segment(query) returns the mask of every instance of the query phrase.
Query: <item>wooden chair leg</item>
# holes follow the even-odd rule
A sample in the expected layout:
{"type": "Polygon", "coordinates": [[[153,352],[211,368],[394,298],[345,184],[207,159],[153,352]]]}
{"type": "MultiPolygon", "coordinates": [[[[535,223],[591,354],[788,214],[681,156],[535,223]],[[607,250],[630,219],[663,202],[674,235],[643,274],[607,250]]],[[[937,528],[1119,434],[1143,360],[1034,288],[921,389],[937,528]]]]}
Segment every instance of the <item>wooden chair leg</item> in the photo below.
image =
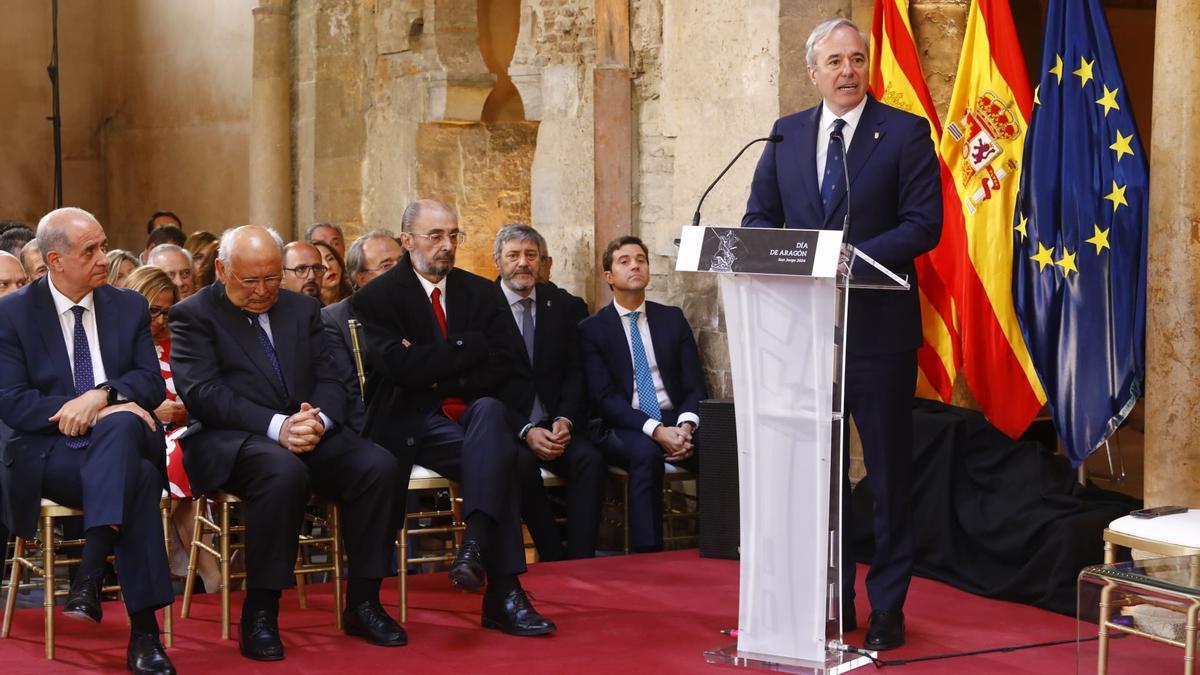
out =
{"type": "Polygon", "coordinates": [[[221,640],[229,640],[231,632],[230,627],[231,620],[230,613],[230,586],[231,582],[230,561],[230,504],[222,501],[220,519],[220,553],[219,565],[221,578],[221,640]]]}
{"type": "Polygon", "coordinates": [[[343,620],[342,607],[343,603],[342,590],[342,557],[340,507],[337,503],[330,503],[329,520],[327,524],[332,541],[330,548],[333,559],[334,570],[333,575],[335,604],[334,608],[335,620],[335,626],[338,631],[343,630],[343,620]]]}
{"type": "MultiPolygon", "coordinates": [[[[307,573],[295,573],[296,585],[296,590],[300,609],[307,609],[306,581],[307,577],[307,573]]],[[[299,566],[302,562],[303,558],[303,552],[302,547],[298,551],[297,560],[295,566],[299,566]]]]}
{"type": "Polygon", "coordinates": [[[398,564],[399,616],[402,624],[407,622],[407,565],[408,559],[407,555],[408,551],[407,532],[407,516],[405,516],[405,520],[402,524],[398,537],[398,545],[399,549],[398,564]]]}
{"type": "MultiPolygon", "coordinates": [[[[181,613],[181,618],[189,618],[191,602],[194,591],[195,579],[198,562],[199,548],[196,543],[202,540],[204,527],[201,518],[206,509],[207,500],[204,496],[197,500],[193,523],[193,528],[189,553],[189,559],[185,581],[181,613]]],[[[205,590],[211,592],[211,588],[205,590]]]]}
{"type": "MultiPolygon", "coordinates": [[[[161,509],[163,530],[166,556],[169,565],[170,565],[172,552],[171,541],[171,501],[169,498],[163,500],[161,509]]],[[[164,645],[169,648],[173,646],[173,604],[163,608],[164,616],[164,645]]]]}
{"type": "Polygon", "coordinates": [[[44,575],[44,631],[45,655],[47,660],[54,660],[55,646],[54,642],[55,578],[55,547],[53,539],[53,518],[45,515],[42,519],[42,544],[44,575]]]}
{"type": "Polygon", "coordinates": [[[20,537],[16,537],[14,544],[13,560],[9,586],[6,598],[2,629],[0,629],[0,638],[9,638],[13,614],[15,608],[20,581],[24,565],[20,562],[23,558],[25,550],[25,540],[20,537]]]}

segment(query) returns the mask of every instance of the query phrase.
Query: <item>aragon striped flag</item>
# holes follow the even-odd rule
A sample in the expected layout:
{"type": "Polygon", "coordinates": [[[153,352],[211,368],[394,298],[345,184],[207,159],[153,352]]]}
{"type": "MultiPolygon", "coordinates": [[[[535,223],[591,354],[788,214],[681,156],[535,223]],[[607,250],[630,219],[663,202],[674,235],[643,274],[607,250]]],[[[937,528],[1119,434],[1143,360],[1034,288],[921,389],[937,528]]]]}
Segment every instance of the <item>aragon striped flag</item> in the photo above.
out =
{"type": "Polygon", "coordinates": [[[961,252],[950,278],[961,333],[964,377],[991,423],[1011,437],[1022,435],[1047,399],[1036,373],[1015,313],[1012,292],[1012,222],[1023,159],[1027,123],[1032,111],[1033,98],[1007,0],[972,0],[964,33],[962,49],[945,129],[938,149],[951,174],[962,217],[961,227],[948,218],[944,224],[942,245],[961,252]]]}
{"type": "Polygon", "coordinates": [[[1058,0],[1048,8],[1040,78],[1025,154],[1027,161],[1010,233],[1014,256],[1014,296],[1033,360],[1050,395],[1050,410],[1068,457],[1077,466],[1112,434],[1134,406],[1143,386],[1148,226],[1148,169],[1103,10],[1098,0],[1058,0]]]}
{"type": "MultiPolygon", "coordinates": [[[[870,92],[876,99],[891,106],[926,118],[930,125],[932,140],[936,147],[943,132],[922,72],[908,16],[908,0],[875,0],[872,29],[870,92]]],[[[961,361],[959,336],[950,288],[941,270],[952,271],[954,257],[959,254],[944,243],[915,261],[921,309],[924,341],[918,352],[917,396],[950,402],[954,383],[961,361]]],[[[941,164],[945,227],[962,228],[961,210],[957,195],[952,188],[948,169],[943,160],[941,164]]]]}

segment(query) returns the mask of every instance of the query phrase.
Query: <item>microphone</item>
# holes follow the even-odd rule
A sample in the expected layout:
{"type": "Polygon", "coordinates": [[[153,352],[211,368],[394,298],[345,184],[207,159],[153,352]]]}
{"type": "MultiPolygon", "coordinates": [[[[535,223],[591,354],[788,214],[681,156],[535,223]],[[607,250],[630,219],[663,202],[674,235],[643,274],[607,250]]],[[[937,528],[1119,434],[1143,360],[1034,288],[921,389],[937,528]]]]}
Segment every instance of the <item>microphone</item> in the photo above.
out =
{"type": "Polygon", "coordinates": [[[842,164],[845,183],[846,197],[846,213],[844,219],[842,231],[842,241],[843,247],[849,244],[848,237],[850,226],[850,210],[851,206],[850,181],[848,173],[847,150],[844,137],[841,130],[833,130],[830,134],[830,140],[836,140],[841,147],[843,156],[842,164]]]}
{"type": "Polygon", "coordinates": [[[746,144],[734,157],[712,183],[708,187],[698,202],[693,218],[692,225],[697,227],[700,223],[701,209],[703,202],[709,193],[747,149],[758,142],[768,141],[772,143],[778,143],[783,141],[784,137],[778,133],[770,136],[755,139],[746,144]]]}

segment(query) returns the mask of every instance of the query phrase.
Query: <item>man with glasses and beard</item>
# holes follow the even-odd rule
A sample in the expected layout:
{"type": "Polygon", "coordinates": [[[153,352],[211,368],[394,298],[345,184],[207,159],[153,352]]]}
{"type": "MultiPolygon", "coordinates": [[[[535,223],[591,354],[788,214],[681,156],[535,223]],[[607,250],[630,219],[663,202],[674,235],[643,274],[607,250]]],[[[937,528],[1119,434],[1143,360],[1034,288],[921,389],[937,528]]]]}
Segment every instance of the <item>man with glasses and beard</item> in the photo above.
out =
{"type": "Polygon", "coordinates": [[[449,576],[456,587],[475,592],[488,582],[483,601],[482,626],[521,636],[547,635],[556,627],[533,608],[517,577],[526,570],[517,495],[518,439],[506,405],[495,398],[515,359],[507,338],[509,328],[490,281],[454,267],[456,249],[466,238],[452,209],[439,201],[420,200],[409,205],[403,213],[401,239],[406,255],[390,270],[353,296],[352,309],[364,326],[372,378],[366,424],[366,435],[393,452],[399,461],[403,481],[395,504],[402,510],[406,503],[407,478],[414,462],[461,483],[467,528],[449,576]]]}
{"type": "Polygon", "coordinates": [[[306,295],[320,300],[320,282],[327,269],[322,262],[321,254],[315,246],[306,242],[293,242],[286,245],[283,250],[283,274],[282,287],[287,290],[306,295]]]}

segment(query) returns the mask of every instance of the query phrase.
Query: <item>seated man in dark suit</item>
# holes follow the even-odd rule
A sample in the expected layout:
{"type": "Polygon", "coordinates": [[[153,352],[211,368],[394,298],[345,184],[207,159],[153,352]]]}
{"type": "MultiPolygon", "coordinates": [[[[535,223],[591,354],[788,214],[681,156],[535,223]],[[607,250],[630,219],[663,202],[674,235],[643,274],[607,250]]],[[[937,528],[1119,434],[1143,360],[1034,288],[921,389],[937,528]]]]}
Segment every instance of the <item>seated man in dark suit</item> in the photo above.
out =
{"type": "Polygon", "coordinates": [[[644,300],[650,274],[647,249],[640,239],[628,235],[609,243],[602,257],[604,279],[613,289],[614,301],[580,324],[584,367],[593,408],[605,427],[601,442],[607,460],[629,471],[629,520],[631,548],[636,551],[653,551],[662,549],[662,485],[665,459],[694,470],[692,435],[699,424],[699,401],[707,396],[701,364],[692,330],[680,309],[644,300]]]}
{"type": "Polygon", "coordinates": [[[277,622],[280,591],[292,585],[299,535],[310,490],[337,501],[343,509],[342,533],[351,566],[343,630],[380,646],[400,646],[408,641],[404,629],[385,613],[379,602],[380,581],[390,573],[395,529],[393,497],[399,470],[389,453],[348,430],[342,422],[346,395],[327,352],[316,300],[281,289],[283,244],[274,232],[254,225],[227,231],[220,242],[216,267],[218,281],[170,309],[171,365],[177,390],[194,421],[180,439],[186,468],[195,495],[222,488],[244,500],[247,583],[240,628],[241,654],[255,660],[280,660],[284,655],[277,622]]]}
{"type": "MultiPolygon", "coordinates": [[[[364,394],[358,380],[353,354],[353,344],[348,323],[354,316],[350,301],[349,297],[321,309],[321,316],[324,323],[328,347],[347,392],[346,424],[356,433],[362,434],[365,421],[364,394]]],[[[389,230],[373,230],[361,236],[351,244],[346,257],[347,273],[355,289],[359,289],[395,265],[404,252],[389,230]]],[[[363,351],[362,358],[366,367],[366,357],[363,351]]],[[[365,349],[365,344],[359,344],[360,350],[365,349]]]]}
{"type": "Polygon", "coordinates": [[[353,296],[352,307],[365,329],[373,382],[367,410],[367,434],[396,455],[403,473],[397,504],[402,511],[406,502],[408,474],[414,462],[462,483],[466,532],[449,575],[455,586],[468,590],[482,589],[486,574],[487,588],[483,601],[482,625],[525,637],[553,633],[555,625],[535,611],[517,577],[526,570],[520,523],[517,481],[518,431],[505,404],[495,398],[517,355],[509,352],[508,326],[490,281],[454,267],[456,249],[465,239],[455,214],[445,203],[422,199],[409,205],[403,213],[401,238],[406,254],[393,268],[353,296]]]}
{"type": "Polygon", "coordinates": [[[513,363],[513,374],[504,381],[499,397],[517,413],[521,439],[528,450],[519,454],[522,514],[542,561],[594,557],[603,485],[606,469],[602,456],[587,438],[586,391],[580,358],[577,321],[573,316],[568,294],[536,280],[546,243],[540,234],[529,225],[508,225],[500,230],[495,240],[494,257],[501,277],[496,282],[497,294],[506,315],[511,317],[510,350],[517,355],[513,363]],[[570,480],[567,492],[567,551],[563,547],[541,476],[542,467],[570,480]]]}
{"type": "Polygon", "coordinates": [[[66,616],[97,622],[101,620],[100,588],[107,556],[115,551],[118,575],[132,628],[126,663],[133,672],[170,673],[175,672],[159,640],[155,611],[174,602],[158,506],[165,483],[164,437],[150,413],[165,399],[165,387],[151,339],[148,306],[140,294],[107,286],[107,264],[105,231],[90,213],[76,208],[62,208],[47,214],[38,225],[38,239],[49,269],[48,275],[0,300],[0,418],[14,433],[0,453],[0,520],[21,537],[32,538],[36,533],[41,498],[83,510],[85,546],[64,610],[66,616]]]}

